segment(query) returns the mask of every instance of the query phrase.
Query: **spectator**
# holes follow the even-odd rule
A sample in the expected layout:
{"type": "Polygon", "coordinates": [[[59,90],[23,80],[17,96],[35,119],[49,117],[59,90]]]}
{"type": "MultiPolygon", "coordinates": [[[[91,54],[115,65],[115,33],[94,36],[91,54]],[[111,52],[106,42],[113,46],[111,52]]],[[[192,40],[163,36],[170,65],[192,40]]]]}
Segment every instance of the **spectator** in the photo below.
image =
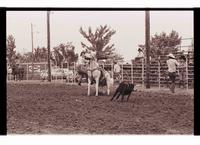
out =
{"type": "Polygon", "coordinates": [[[81,52],[79,60],[77,70],[79,71],[77,71],[79,75],[80,76],[78,81],[78,85],[81,85],[82,79],[84,77],[86,77],[86,80],[88,78],[87,69],[86,64],[87,66],[88,61],[89,60],[85,59],[85,52],[83,52],[85,51],[81,52]]]}
{"type": "Polygon", "coordinates": [[[175,84],[176,76],[177,66],[179,66],[179,64],[177,60],[176,60],[174,55],[170,53],[168,56],[167,64],[168,68],[168,72],[169,78],[171,82],[170,81],[171,85],[170,83],[170,89],[173,94],[175,91],[175,84]]]}
{"type": "Polygon", "coordinates": [[[114,73],[114,77],[117,81],[121,82],[121,73],[120,75],[121,71],[121,68],[118,62],[116,61],[114,61],[114,71],[113,69],[114,73]]]}
{"type": "Polygon", "coordinates": [[[144,53],[142,49],[140,47],[138,50],[138,54],[137,58],[143,58],[144,57],[144,53]]]}

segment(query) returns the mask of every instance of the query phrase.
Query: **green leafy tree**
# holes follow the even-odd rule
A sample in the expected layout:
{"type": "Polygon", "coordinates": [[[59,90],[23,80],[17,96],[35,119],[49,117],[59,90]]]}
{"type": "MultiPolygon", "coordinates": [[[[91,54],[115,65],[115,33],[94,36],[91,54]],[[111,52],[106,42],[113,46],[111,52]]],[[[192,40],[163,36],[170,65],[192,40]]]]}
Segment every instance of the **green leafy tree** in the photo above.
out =
{"type": "MultiPolygon", "coordinates": [[[[179,32],[177,32],[173,30],[172,31],[172,32],[167,35],[165,32],[162,32],[160,35],[156,34],[152,37],[151,36],[150,45],[150,55],[152,58],[156,58],[160,55],[164,54],[165,55],[169,53],[174,53],[178,51],[178,48],[181,42],[181,38],[178,33],[179,32]]],[[[143,51],[146,56],[145,45],[139,45],[139,49],[140,47],[143,51]]]]}
{"type": "Polygon", "coordinates": [[[96,52],[97,60],[102,59],[110,59],[114,57],[115,57],[119,56],[114,54],[117,54],[113,51],[115,51],[114,44],[109,44],[112,36],[117,32],[115,30],[111,30],[107,25],[103,26],[99,26],[93,33],[91,27],[88,28],[88,32],[84,31],[81,26],[79,31],[84,38],[90,43],[88,44],[84,44],[86,43],[81,42],[82,47],[88,49],[86,50],[91,50],[96,52]]]}
{"type": "Polygon", "coordinates": [[[7,39],[7,49],[6,47],[7,51],[7,59],[9,64],[13,64],[15,61],[16,53],[15,49],[16,47],[15,42],[15,38],[11,35],[9,35],[7,39]]]}
{"type": "Polygon", "coordinates": [[[62,65],[62,63],[68,63],[70,64],[74,62],[77,62],[78,58],[78,54],[76,53],[75,52],[75,48],[70,41],[69,43],[65,44],[61,44],[58,46],[53,48],[54,50],[51,54],[51,59],[55,65],[59,66],[60,68],[62,65]]]}

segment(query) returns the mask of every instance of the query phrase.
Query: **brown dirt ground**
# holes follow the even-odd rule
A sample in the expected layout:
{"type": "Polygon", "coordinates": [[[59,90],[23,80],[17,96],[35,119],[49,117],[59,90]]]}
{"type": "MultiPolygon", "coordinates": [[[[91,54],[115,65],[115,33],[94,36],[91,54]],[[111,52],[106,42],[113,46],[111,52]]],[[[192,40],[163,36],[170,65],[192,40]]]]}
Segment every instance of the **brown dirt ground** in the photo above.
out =
{"type": "MultiPolygon", "coordinates": [[[[86,95],[87,91],[87,86],[68,85],[63,83],[7,83],[7,122],[8,134],[193,134],[193,93],[177,90],[176,94],[171,94],[167,89],[159,90],[155,89],[147,90],[139,90],[132,93],[129,102],[110,101],[111,96],[102,95],[98,97],[92,96],[89,97],[86,95]]],[[[113,88],[110,94],[113,94],[113,88]]]]}

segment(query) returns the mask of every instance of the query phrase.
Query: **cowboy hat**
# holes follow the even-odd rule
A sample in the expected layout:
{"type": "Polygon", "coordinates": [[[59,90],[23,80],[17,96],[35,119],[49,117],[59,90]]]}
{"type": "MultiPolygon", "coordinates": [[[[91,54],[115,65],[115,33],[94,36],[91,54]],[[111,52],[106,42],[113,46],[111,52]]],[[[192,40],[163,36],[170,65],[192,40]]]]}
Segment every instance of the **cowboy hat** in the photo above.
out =
{"type": "Polygon", "coordinates": [[[171,53],[167,55],[169,57],[175,59],[175,56],[171,53]]]}
{"type": "Polygon", "coordinates": [[[183,60],[186,61],[186,56],[184,55],[182,55],[178,58],[183,60]]]}
{"type": "Polygon", "coordinates": [[[142,48],[138,48],[138,51],[143,51],[142,48]]]}

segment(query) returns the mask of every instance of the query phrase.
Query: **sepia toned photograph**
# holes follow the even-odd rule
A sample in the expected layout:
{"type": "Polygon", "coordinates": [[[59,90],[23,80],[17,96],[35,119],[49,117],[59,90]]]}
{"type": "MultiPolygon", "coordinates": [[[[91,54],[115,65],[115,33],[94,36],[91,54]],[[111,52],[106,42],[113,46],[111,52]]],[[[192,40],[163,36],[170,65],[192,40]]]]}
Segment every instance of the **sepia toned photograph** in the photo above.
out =
{"type": "Polygon", "coordinates": [[[194,30],[193,10],[187,10],[94,10],[87,9],[83,10],[53,10],[49,11],[45,10],[13,11],[6,10],[6,42],[7,80],[7,134],[61,134],[68,135],[72,134],[79,135],[85,134],[89,135],[93,134],[126,135],[193,135],[194,131],[194,30]]]}

